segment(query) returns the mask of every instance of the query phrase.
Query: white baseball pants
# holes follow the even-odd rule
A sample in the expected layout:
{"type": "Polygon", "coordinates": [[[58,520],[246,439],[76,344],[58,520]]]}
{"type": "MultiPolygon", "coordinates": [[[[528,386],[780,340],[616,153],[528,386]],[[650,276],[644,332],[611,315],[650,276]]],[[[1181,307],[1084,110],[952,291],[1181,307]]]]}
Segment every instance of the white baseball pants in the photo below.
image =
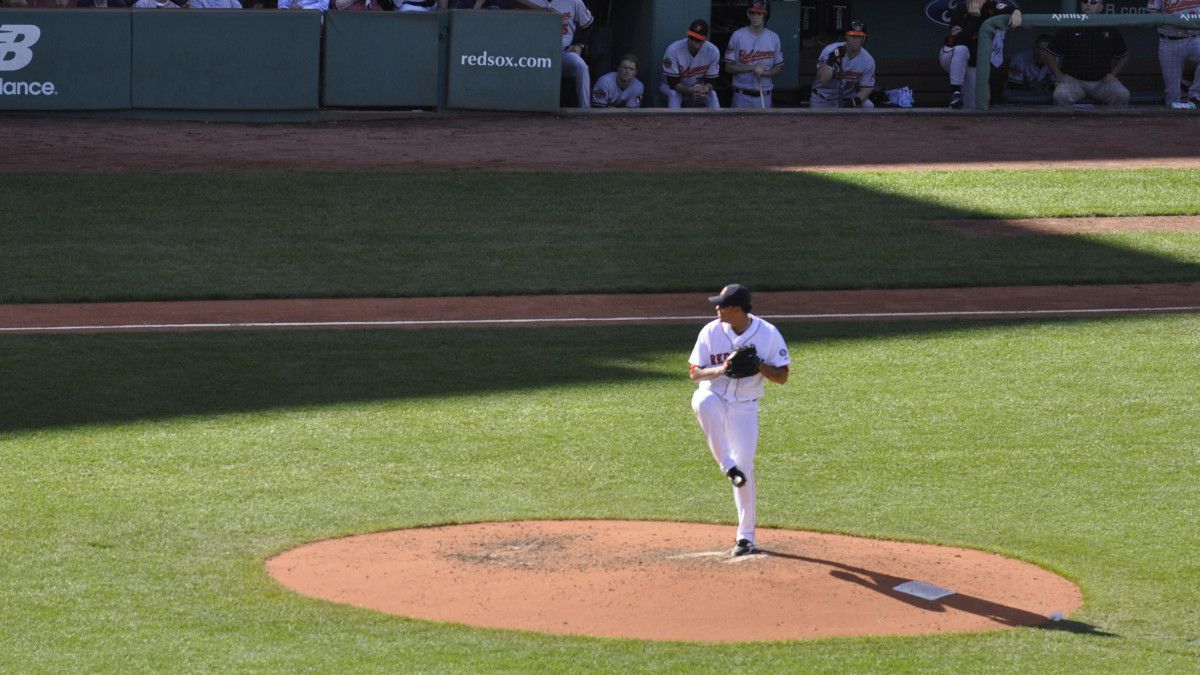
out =
{"type": "MultiPolygon", "coordinates": [[[[1181,100],[1180,86],[1186,62],[1200,63],[1200,35],[1184,39],[1174,40],[1160,37],[1158,52],[1160,67],[1164,84],[1164,98],[1167,106],[1181,100]]],[[[1200,76],[1194,77],[1187,96],[1200,99],[1200,76]]]]}
{"type": "Polygon", "coordinates": [[[572,51],[563,50],[562,59],[562,77],[574,79],[577,98],[580,108],[591,108],[591,87],[590,74],[587,64],[580,55],[572,51]]]}
{"type": "Polygon", "coordinates": [[[707,99],[701,102],[695,99],[690,98],[685,102],[684,97],[678,92],[664,83],[660,87],[660,92],[667,100],[668,108],[676,109],[686,107],[704,107],[712,109],[720,109],[719,100],[715,91],[710,91],[707,99]]]}
{"type": "Polygon", "coordinates": [[[1053,97],[1056,104],[1061,107],[1069,108],[1087,96],[1102,103],[1117,106],[1124,106],[1128,104],[1130,99],[1130,92],[1119,80],[1108,83],[1101,81],[1085,81],[1074,79],[1057,83],[1054,90],[1053,97]]]}
{"type": "Polygon", "coordinates": [[[760,109],[764,108],[769,109],[773,107],[772,96],[772,92],[768,91],[763,91],[761,100],[759,96],[749,96],[735,90],[732,96],[731,107],[741,109],[760,109]]]}
{"type": "Polygon", "coordinates": [[[746,475],[746,482],[741,488],[732,488],[734,502],[738,517],[737,539],[745,539],[755,543],[756,515],[756,483],[754,465],[758,439],[758,401],[736,402],[727,401],[706,388],[698,388],[692,398],[692,407],[714,458],[723,473],[736,466],[746,475]]]}
{"type": "Polygon", "coordinates": [[[964,108],[975,108],[976,67],[968,66],[970,54],[968,47],[961,45],[953,47],[942,47],[939,56],[939,61],[943,69],[948,73],[951,86],[960,89],[963,96],[964,108]]]}

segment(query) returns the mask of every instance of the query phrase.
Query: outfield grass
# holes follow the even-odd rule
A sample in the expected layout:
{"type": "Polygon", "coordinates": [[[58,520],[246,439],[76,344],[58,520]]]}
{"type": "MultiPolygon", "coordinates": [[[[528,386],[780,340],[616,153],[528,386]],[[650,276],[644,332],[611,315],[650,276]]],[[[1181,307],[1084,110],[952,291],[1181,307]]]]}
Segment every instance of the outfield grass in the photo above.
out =
{"type": "Polygon", "coordinates": [[[735,278],[757,290],[1168,281],[1200,281],[1200,234],[1156,233],[969,239],[934,226],[937,219],[1112,215],[1200,215],[1200,170],[1141,170],[967,171],[906,173],[684,174],[323,174],[11,175],[0,193],[0,302],[206,298],[461,295],[528,293],[678,291],[708,290],[735,278]]]}
{"type": "Polygon", "coordinates": [[[791,380],[765,399],[759,463],[761,524],[967,546],[1017,556],[1054,569],[1082,585],[1086,605],[1060,630],[1025,628],[985,634],[776,643],[750,646],[702,645],[555,637],[420,622],[306,599],[276,586],[264,573],[263,558],[301,542],[344,534],[427,524],[527,518],[638,518],[733,523],[728,491],[691,416],[684,362],[698,326],[485,330],[289,332],[5,337],[0,355],[0,550],[0,671],[355,670],[378,671],[820,671],[1195,672],[1200,664],[1200,601],[1196,494],[1200,488],[1200,411],[1195,382],[1200,369],[1200,315],[1083,321],[781,324],[796,359],[791,380]]]}

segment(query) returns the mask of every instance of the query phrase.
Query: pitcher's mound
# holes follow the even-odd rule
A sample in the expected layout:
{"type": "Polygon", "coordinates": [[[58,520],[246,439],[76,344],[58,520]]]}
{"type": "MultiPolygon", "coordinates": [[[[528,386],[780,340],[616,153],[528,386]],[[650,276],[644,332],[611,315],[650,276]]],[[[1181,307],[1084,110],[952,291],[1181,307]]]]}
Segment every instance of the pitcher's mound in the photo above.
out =
{"type": "Polygon", "coordinates": [[[992,630],[1045,623],[1052,612],[1070,613],[1082,604],[1082,595],[1072,583],[1035,565],[980,551],[787,530],[759,529],[759,554],[732,558],[732,526],[646,521],[532,521],[475,524],[393,531],[312,543],[281,554],[267,561],[268,572],[282,584],[310,596],[416,618],[551,633],[683,641],[764,641],[838,636],[895,635],[992,630]]]}

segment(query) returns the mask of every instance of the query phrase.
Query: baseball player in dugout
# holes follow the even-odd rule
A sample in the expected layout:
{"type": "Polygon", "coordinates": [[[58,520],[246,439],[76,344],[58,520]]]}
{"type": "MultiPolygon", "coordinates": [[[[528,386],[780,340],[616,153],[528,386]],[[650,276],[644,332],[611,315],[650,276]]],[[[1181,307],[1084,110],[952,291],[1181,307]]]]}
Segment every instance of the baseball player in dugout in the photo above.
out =
{"type": "Polygon", "coordinates": [[[716,109],[720,107],[714,86],[720,74],[721,52],[709,41],[710,27],[705,19],[695,19],[689,25],[685,38],[671,43],[667,48],[662,61],[663,77],[659,92],[666,98],[668,108],[701,107],[716,109]]]}
{"type": "Polygon", "coordinates": [[[873,104],[869,98],[875,86],[875,61],[869,52],[863,47],[867,34],[863,21],[853,20],[848,23],[844,42],[835,42],[826,46],[819,55],[817,63],[817,76],[814,81],[810,101],[810,108],[827,108],[850,107],[874,108],[873,104]]]}
{"type": "Polygon", "coordinates": [[[780,73],[784,63],[779,35],[765,27],[769,14],[769,0],[751,0],[747,10],[748,26],[739,29],[732,34],[724,55],[725,70],[732,75],[732,108],[772,108],[773,77],[780,73]]]}
{"type": "MultiPolygon", "coordinates": [[[[1058,107],[1067,108],[1087,97],[1108,105],[1123,106],[1130,101],[1130,92],[1117,78],[1129,59],[1129,52],[1121,33],[1113,27],[1061,28],[1044,49],[1046,65],[1053,71],[1056,82],[1053,97],[1058,107]]],[[[1079,4],[1084,15],[1103,13],[1103,6],[1100,0],[1084,0],[1079,4]]]]}
{"type": "MultiPolygon", "coordinates": [[[[1181,28],[1173,26],[1159,26],[1158,56],[1164,87],[1165,102],[1168,107],[1200,107],[1200,74],[1193,76],[1187,92],[1187,100],[1182,100],[1181,85],[1186,64],[1200,65],[1200,30],[1181,28]]],[[[1147,0],[1147,13],[1160,13],[1181,16],[1192,14],[1200,14],[1200,0],[1147,0]]]]}
{"type": "Polygon", "coordinates": [[[750,313],[752,308],[750,290],[738,284],[730,284],[708,299],[716,308],[717,318],[702,328],[689,358],[689,378],[698,385],[692,397],[692,408],[712,454],[721,470],[731,481],[738,520],[733,556],[742,556],[756,552],[756,481],[754,464],[758,441],[758,400],[763,396],[766,382],[785,384],[788,378],[790,358],[784,339],[775,326],[750,313]]]}
{"type": "Polygon", "coordinates": [[[515,0],[529,9],[540,9],[557,13],[562,17],[562,41],[563,51],[561,64],[563,77],[574,80],[577,99],[581,108],[590,108],[591,94],[591,81],[589,68],[582,55],[586,39],[586,32],[593,24],[593,16],[583,0],[515,0]]]}
{"type": "Polygon", "coordinates": [[[640,107],[644,91],[644,85],[637,78],[639,61],[636,55],[629,53],[622,57],[617,70],[609,73],[598,79],[593,87],[592,94],[592,107],[597,108],[613,107],[636,108],[640,107]]]}
{"type": "MultiPolygon", "coordinates": [[[[996,15],[1009,15],[1008,28],[1019,28],[1022,22],[1022,14],[1017,4],[1011,0],[967,0],[951,10],[950,29],[939,55],[939,63],[949,76],[951,92],[949,108],[975,108],[975,83],[979,32],[983,23],[996,15]]],[[[1003,62],[1004,31],[999,31],[995,36],[989,62],[993,67],[999,67],[1003,62]]]]}

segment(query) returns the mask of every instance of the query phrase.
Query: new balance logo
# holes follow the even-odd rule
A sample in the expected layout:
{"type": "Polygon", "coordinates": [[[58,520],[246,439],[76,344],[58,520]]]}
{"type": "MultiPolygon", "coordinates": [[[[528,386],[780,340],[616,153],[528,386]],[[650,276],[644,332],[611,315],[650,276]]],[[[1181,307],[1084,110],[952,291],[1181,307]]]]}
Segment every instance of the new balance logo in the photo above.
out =
{"type": "Polygon", "coordinates": [[[31,25],[5,24],[0,26],[0,71],[15,71],[24,68],[32,61],[33,55],[31,48],[41,38],[41,31],[39,27],[31,25]]]}

